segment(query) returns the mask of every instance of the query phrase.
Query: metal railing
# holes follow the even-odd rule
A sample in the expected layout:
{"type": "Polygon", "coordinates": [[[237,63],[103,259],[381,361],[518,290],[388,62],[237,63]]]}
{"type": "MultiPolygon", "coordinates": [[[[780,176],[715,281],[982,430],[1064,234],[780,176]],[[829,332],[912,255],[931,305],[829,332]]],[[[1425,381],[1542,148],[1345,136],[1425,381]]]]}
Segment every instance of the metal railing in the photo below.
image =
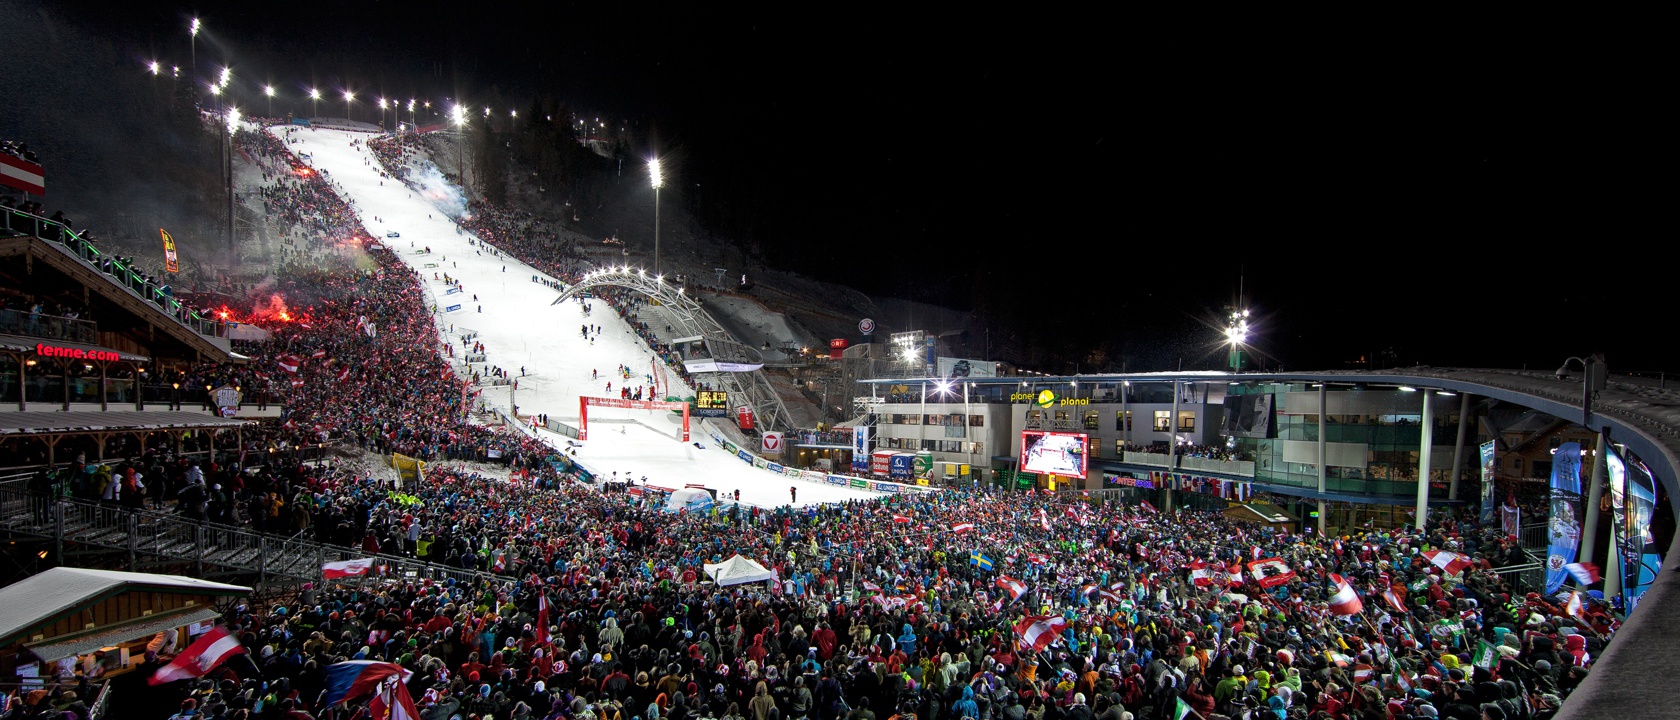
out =
{"type": "MultiPolygon", "coordinates": [[[[51,691],[55,688],[61,688],[68,691],[78,689],[80,677],[61,682],[49,677],[43,677],[34,682],[9,682],[0,683],[0,694],[14,697],[12,703],[22,703],[25,696],[30,692],[38,689],[51,691]]],[[[107,679],[88,679],[89,688],[92,696],[87,702],[90,720],[102,720],[106,717],[111,701],[111,684],[107,679]]]]}
{"type": "Polygon", "coordinates": [[[98,339],[97,324],[89,320],[13,309],[0,310],[0,333],[81,343],[96,343],[98,339]]]}
{"type": "Polygon", "coordinates": [[[7,230],[32,236],[55,245],[68,254],[82,260],[92,268],[109,276],[118,284],[127,288],[182,324],[203,335],[211,337],[227,337],[227,324],[203,317],[177,301],[167,287],[153,282],[132,266],[103,251],[62,223],[11,208],[0,209],[0,221],[7,230]]]}
{"type": "Polygon", "coordinates": [[[77,543],[127,554],[129,567],[137,567],[144,556],[152,564],[194,565],[200,577],[207,567],[237,574],[256,575],[259,583],[321,581],[324,563],[371,557],[391,577],[463,582],[518,582],[515,577],[458,568],[395,555],[374,553],[302,539],[273,536],[233,526],[195,520],[167,511],[124,508],[116,505],[69,498],[55,499],[6,486],[0,486],[0,527],[21,534],[55,539],[61,560],[65,543],[77,543]]]}

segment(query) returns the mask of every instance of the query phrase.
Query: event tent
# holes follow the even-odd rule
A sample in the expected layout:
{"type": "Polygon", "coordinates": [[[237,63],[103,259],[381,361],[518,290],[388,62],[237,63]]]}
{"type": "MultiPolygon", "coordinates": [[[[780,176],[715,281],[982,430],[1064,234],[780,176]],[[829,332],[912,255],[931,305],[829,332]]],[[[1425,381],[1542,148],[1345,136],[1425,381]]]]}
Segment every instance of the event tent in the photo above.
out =
{"type": "Polygon", "coordinates": [[[681,510],[698,511],[708,510],[713,506],[715,501],[705,489],[699,488],[681,488],[670,493],[664,511],[669,512],[676,512],[681,510]]]}
{"type": "Polygon", "coordinates": [[[724,562],[716,564],[705,564],[703,568],[706,575],[712,579],[717,585],[722,586],[768,581],[775,581],[777,577],[776,571],[768,570],[755,561],[736,554],[724,562]]]}

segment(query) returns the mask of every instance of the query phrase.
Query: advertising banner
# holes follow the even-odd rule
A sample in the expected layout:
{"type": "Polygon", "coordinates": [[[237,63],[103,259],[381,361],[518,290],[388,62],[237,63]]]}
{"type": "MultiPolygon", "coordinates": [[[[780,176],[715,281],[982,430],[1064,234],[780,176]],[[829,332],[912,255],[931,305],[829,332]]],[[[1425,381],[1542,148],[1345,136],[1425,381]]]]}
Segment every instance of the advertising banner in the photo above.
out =
{"type": "Polygon", "coordinates": [[[1495,441],[1491,440],[1480,445],[1481,489],[1481,522],[1485,525],[1491,524],[1494,518],[1495,506],[1495,474],[1496,464],[1495,441]]]}
{"type": "Polygon", "coordinates": [[[750,372],[763,368],[763,363],[751,363],[721,362],[707,358],[683,360],[685,370],[691,373],[727,373],[750,372]]]}
{"type": "Polygon", "coordinates": [[[737,450],[736,455],[742,460],[750,464],[753,462],[753,456],[749,453],[743,450],[737,450]]]}
{"type": "Polygon", "coordinates": [[[1546,564],[1546,582],[1545,595],[1555,593],[1569,576],[1564,566],[1575,561],[1580,537],[1580,490],[1581,450],[1579,442],[1567,442],[1559,446],[1553,454],[1549,531],[1549,546],[1546,564]]]}
{"type": "Polygon", "coordinates": [[[896,493],[901,490],[901,486],[891,483],[877,481],[873,483],[873,489],[881,492],[896,493]]]}
{"type": "Polygon", "coordinates": [[[1660,558],[1649,525],[1654,506],[1654,488],[1649,470],[1640,462],[1624,458],[1612,449],[1606,455],[1617,547],[1623,572],[1622,593],[1624,612],[1630,614],[1654,580],[1660,564],[1660,558]]]}
{"type": "Polygon", "coordinates": [[[159,230],[163,245],[165,258],[165,269],[167,273],[179,273],[179,265],[176,244],[172,237],[164,229],[160,228],[159,230]]]}
{"type": "Polygon", "coordinates": [[[850,478],[849,486],[858,488],[867,489],[869,485],[869,482],[861,478],[850,478]]]}
{"type": "Polygon", "coordinates": [[[775,463],[767,463],[764,467],[771,472],[779,474],[785,474],[785,467],[778,463],[775,463]]]}
{"type": "Polygon", "coordinates": [[[761,452],[768,454],[780,454],[783,452],[785,439],[783,433],[778,431],[768,431],[761,434],[761,452]]]}
{"type": "Polygon", "coordinates": [[[840,475],[832,475],[832,474],[825,477],[826,484],[841,486],[846,486],[849,484],[849,480],[846,476],[840,475]]]}
{"type": "Polygon", "coordinates": [[[997,363],[990,361],[945,357],[937,357],[937,372],[939,377],[950,378],[974,377],[981,378],[990,378],[997,377],[997,363]]]}

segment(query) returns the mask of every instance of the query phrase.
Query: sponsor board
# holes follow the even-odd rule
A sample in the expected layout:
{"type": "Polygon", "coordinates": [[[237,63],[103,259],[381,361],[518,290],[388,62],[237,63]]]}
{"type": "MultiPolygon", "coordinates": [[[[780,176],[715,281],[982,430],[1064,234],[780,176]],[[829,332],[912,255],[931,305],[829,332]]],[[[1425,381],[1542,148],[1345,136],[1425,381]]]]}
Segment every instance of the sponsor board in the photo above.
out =
{"type": "Polygon", "coordinates": [[[751,454],[737,449],[736,455],[745,462],[751,464],[754,459],[751,454]]]}
{"type": "Polygon", "coordinates": [[[779,474],[785,474],[785,467],[778,463],[766,463],[763,467],[771,472],[779,474]]]}
{"type": "Polygon", "coordinates": [[[825,473],[814,471],[800,471],[801,477],[806,480],[813,482],[821,483],[826,481],[826,477],[825,473]]]}
{"type": "Polygon", "coordinates": [[[848,479],[846,476],[836,475],[827,475],[825,479],[828,484],[840,486],[844,486],[848,485],[848,479]]]}
{"type": "Polygon", "coordinates": [[[851,487],[867,489],[870,481],[865,480],[861,478],[851,478],[849,483],[851,487]]]}
{"type": "Polygon", "coordinates": [[[891,493],[896,493],[901,490],[901,486],[892,483],[880,482],[873,482],[873,489],[879,491],[891,493]]]}
{"type": "Polygon", "coordinates": [[[754,457],[751,462],[756,467],[762,469],[767,468],[769,464],[768,461],[760,457],[754,457]]]}

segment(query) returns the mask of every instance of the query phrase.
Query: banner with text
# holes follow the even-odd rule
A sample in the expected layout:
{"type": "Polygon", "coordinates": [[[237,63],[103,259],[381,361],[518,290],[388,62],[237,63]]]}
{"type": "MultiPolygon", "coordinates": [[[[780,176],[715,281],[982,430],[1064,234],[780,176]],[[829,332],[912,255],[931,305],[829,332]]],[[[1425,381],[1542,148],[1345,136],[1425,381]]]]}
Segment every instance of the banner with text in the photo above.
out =
{"type": "Polygon", "coordinates": [[[1580,538],[1580,486],[1581,448],[1578,442],[1567,442],[1559,446],[1553,454],[1549,530],[1549,546],[1546,564],[1547,576],[1545,594],[1555,593],[1570,575],[1564,566],[1575,561],[1580,538]]]}

